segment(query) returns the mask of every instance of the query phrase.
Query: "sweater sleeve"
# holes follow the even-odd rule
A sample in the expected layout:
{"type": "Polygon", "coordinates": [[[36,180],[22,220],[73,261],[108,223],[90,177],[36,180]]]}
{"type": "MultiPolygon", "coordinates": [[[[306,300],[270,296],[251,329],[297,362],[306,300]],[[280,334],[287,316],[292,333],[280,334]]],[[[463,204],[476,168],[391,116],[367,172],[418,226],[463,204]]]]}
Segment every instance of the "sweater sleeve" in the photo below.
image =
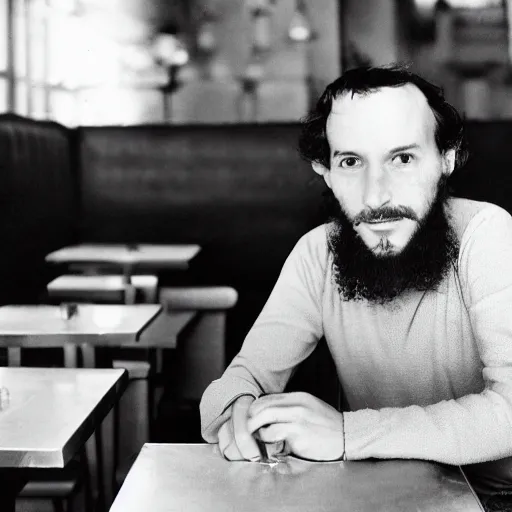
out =
{"type": "Polygon", "coordinates": [[[472,219],[463,235],[459,254],[458,271],[462,289],[483,367],[484,390],[478,394],[473,394],[423,407],[385,408],[378,410],[367,409],[345,413],[346,454],[348,459],[383,458],[416,458],[461,465],[501,459],[512,455],[512,218],[504,209],[493,206],[483,210],[472,219]]]}
{"type": "Polygon", "coordinates": [[[325,226],[320,226],[300,239],[285,262],[275,286],[261,313],[246,338],[240,351],[235,357],[220,379],[213,381],[203,394],[200,405],[202,436],[208,442],[217,442],[217,434],[219,427],[229,418],[229,407],[234,400],[243,394],[258,397],[266,393],[282,392],[294,368],[310,355],[323,333],[321,307],[321,300],[327,254],[325,226]]]}

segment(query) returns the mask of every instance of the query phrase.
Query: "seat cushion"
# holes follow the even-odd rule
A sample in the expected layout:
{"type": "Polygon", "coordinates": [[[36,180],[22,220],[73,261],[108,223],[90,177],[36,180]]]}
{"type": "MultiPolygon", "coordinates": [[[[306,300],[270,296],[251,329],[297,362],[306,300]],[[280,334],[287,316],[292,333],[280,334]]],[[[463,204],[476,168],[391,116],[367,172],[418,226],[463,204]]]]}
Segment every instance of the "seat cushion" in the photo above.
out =
{"type": "Polygon", "coordinates": [[[223,310],[232,308],[236,305],[238,298],[238,293],[234,288],[225,286],[214,286],[208,287],[192,286],[190,287],[169,287],[163,288],[160,292],[160,303],[168,310],[172,309],[177,310],[223,310]]]}

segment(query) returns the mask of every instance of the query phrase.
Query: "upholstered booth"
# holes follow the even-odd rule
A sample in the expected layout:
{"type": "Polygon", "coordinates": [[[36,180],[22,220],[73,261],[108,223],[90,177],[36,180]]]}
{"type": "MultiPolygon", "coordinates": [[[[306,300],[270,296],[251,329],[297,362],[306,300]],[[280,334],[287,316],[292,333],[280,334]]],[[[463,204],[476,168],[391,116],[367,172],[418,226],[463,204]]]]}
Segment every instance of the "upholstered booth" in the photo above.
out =
{"type": "MultiPolygon", "coordinates": [[[[183,397],[196,399],[206,384],[231,360],[269,295],[285,259],[300,236],[323,221],[321,199],[324,184],[296,152],[299,124],[186,126],[82,127],[70,130],[55,123],[35,121],[12,115],[0,115],[0,304],[38,302],[45,299],[46,285],[61,272],[44,264],[44,256],[55,249],[77,242],[144,243],[197,243],[203,247],[188,273],[159,274],[160,297],[166,308],[201,308],[200,316],[189,332],[193,341],[181,354],[179,361],[205,362],[197,337],[212,329],[226,335],[226,347],[217,344],[210,373],[205,373],[175,388],[183,397]],[[217,307],[202,303],[199,295],[187,295],[189,303],[181,300],[187,286],[204,291],[213,286],[232,287],[238,295],[217,307]]],[[[455,195],[497,203],[512,213],[512,122],[469,122],[467,128],[471,156],[465,168],[454,174],[450,181],[455,195]]],[[[288,389],[306,390],[337,406],[343,399],[326,345],[322,342],[309,359],[295,372],[288,389]]],[[[198,428],[198,407],[191,409],[192,422],[179,421],[176,393],[160,406],[161,430],[169,425],[198,428]]],[[[41,357],[36,354],[31,363],[42,365],[41,357]]],[[[183,432],[183,441],[198,441],[186,437],[191,432],[183,432]]],[[[163,442],[168,432],[161,432],[163,442]]]]}
{"type": "Polygon", "coordinates": [[[188,275],[160,275],[161,285],[230,285],[240,293],[238,303],[228,316],[227,334],[228,338],[227,359],[232,357],[266,299],[287,255],[300,236],[319,222],[321,190],[323,186],[296,151],[299,125],[228,125],[224,126],[153,126],[80,128],[78,132],[79,178],[81,193],[80,233],[84,241],[158,243],[199,243],[203,248],[188,275]]]}
{"type": "Polygon", "coordinates": [[[0,260],[0,304],[35,301],[45,288],[47,280],[52,276],[51,271],[44,263],[44,257],[48,252],[77,240],[77,214],[76,187],[71,139],[74,133],[55,123],[35,121],[8,114],[0,116],[0,238],[1,243],[0,260]]]}
{"type": "MultiPolygon", "coordinates": [[[[107,242],[198,243],[204,248],[188,273],[159,275],[161,287],[227,285],[238,290],[237,306],[227,312],[227,343],[225,360],[229,361],[238,349],[269,294],[288,253],[301,235],[322,221],[321,196],[324,186],[295,150],[300,127],[296,124],[100,127],[65,128],[55,123],[34,121],[11,115],[0,115],[0,238],[2,245],[0,256],[0,303],[35,302],[44,292],[46,283],[59,272],[44,265],[44,255],[57,248],[78,241],[107,242]]],[[[509,142],[512,137],[512,122],[468,122],[467,129],[471,156],[466,167],[454,175],[451,181],[456,195],[494,202],[512,212],[512,153],[509,142]]]]}

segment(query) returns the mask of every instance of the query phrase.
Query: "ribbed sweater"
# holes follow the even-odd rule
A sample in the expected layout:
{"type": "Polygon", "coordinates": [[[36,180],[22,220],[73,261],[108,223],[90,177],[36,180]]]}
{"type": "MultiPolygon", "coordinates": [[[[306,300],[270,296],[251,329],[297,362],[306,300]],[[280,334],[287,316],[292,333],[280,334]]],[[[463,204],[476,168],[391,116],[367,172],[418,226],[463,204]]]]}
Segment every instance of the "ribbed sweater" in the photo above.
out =
{"type": "Polygon", "coordinates": [[[226,420],[232,400],[243,394],[259,395],[283,391],[294,367],[310,355],[319,339],[324,336],[334,361],[349,410],[344,412],[346,457],[350,460],[373,458],[414,458],[464,466],[478,490],[512,489],[512,218],[503,208],[487,203],[451,198],[447,207],[448,217],[460,244],[458,257],[437,289],[424,292],[408,291],[386,305],[342,300],[333,276],[333,261],[327,243],[328,224],[315,228],[300,239],[286,260],[274,289],[238,353],[222,376],[208,387],[201,400],[202,434],[207,442],[216,443],[218,427],[226,420]]]}

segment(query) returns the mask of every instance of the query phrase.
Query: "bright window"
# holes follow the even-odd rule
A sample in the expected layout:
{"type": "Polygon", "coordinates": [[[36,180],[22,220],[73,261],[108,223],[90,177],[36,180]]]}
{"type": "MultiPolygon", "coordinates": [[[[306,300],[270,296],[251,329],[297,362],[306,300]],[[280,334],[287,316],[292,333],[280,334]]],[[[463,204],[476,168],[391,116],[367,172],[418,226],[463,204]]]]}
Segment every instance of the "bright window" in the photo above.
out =
{"type": "Polygon", "coordinates": [[[458,8],[480,8],[495,7],[499,7],[503,5],[503,0],[448,0],[448,4],[453,7],[458,8]]]}
{"type": "MultiPolygon", "coordinates": [[[[451,7],[458,8],[477,8],[498,7],[503,6],[503,0],[447,0],[447,2],[451,7]]],[[[437,0],[415,0],[417,7],[421,9],[433,9],[437,3],[437,0]]]]}
{"type": "Polygon", "coordinates": [[[76,102],[74,93],[69,91],[56,89],[50,92],[49,103],[50,103],[49,110],[49,117],[53,120],[68,126],[76,126],[76,102]]]}
{"type": "Polygon", "coordinates": [[[0,113],[8,111],[8,82],[7,78],[3,77],[0,77],[0,113]]]}
{"type": "Polygon", "coordinates": [[[38,119],[47,119],[47,103],[46,88],[43,86],[32,86],[31,103],[31,117],[38,119]]]}
{"type": "Polygon", "coordinates": [[[45,25],[43,20],[35,17],[32,20],[30,31],[30,78],[33,83],[42,83],[46,82],[46,64],[47,48],[45,42],[45,25]]]}
{"type": "Polygon", "coordinates": [[[14,1],[14,64],[15,76],[18,78],[25,78],[27,71],[27,20],[25,2],[22,0],[14,1]]]}
{"type": "Polygon", "coordinates": [[[23,81],[17,81],[15,89],[15,101],[14,110],[17,114],[25,116],[29,114],[28,109],[28,89],[26,83],[23,81]]]}
{"type": "Polygon", "coordinates": [[[8,27],[7,20],[8,16],[7,9],[7,0],[0,0],[0,71],[4,71],[7,69],[8,51],[8,27]]]}

